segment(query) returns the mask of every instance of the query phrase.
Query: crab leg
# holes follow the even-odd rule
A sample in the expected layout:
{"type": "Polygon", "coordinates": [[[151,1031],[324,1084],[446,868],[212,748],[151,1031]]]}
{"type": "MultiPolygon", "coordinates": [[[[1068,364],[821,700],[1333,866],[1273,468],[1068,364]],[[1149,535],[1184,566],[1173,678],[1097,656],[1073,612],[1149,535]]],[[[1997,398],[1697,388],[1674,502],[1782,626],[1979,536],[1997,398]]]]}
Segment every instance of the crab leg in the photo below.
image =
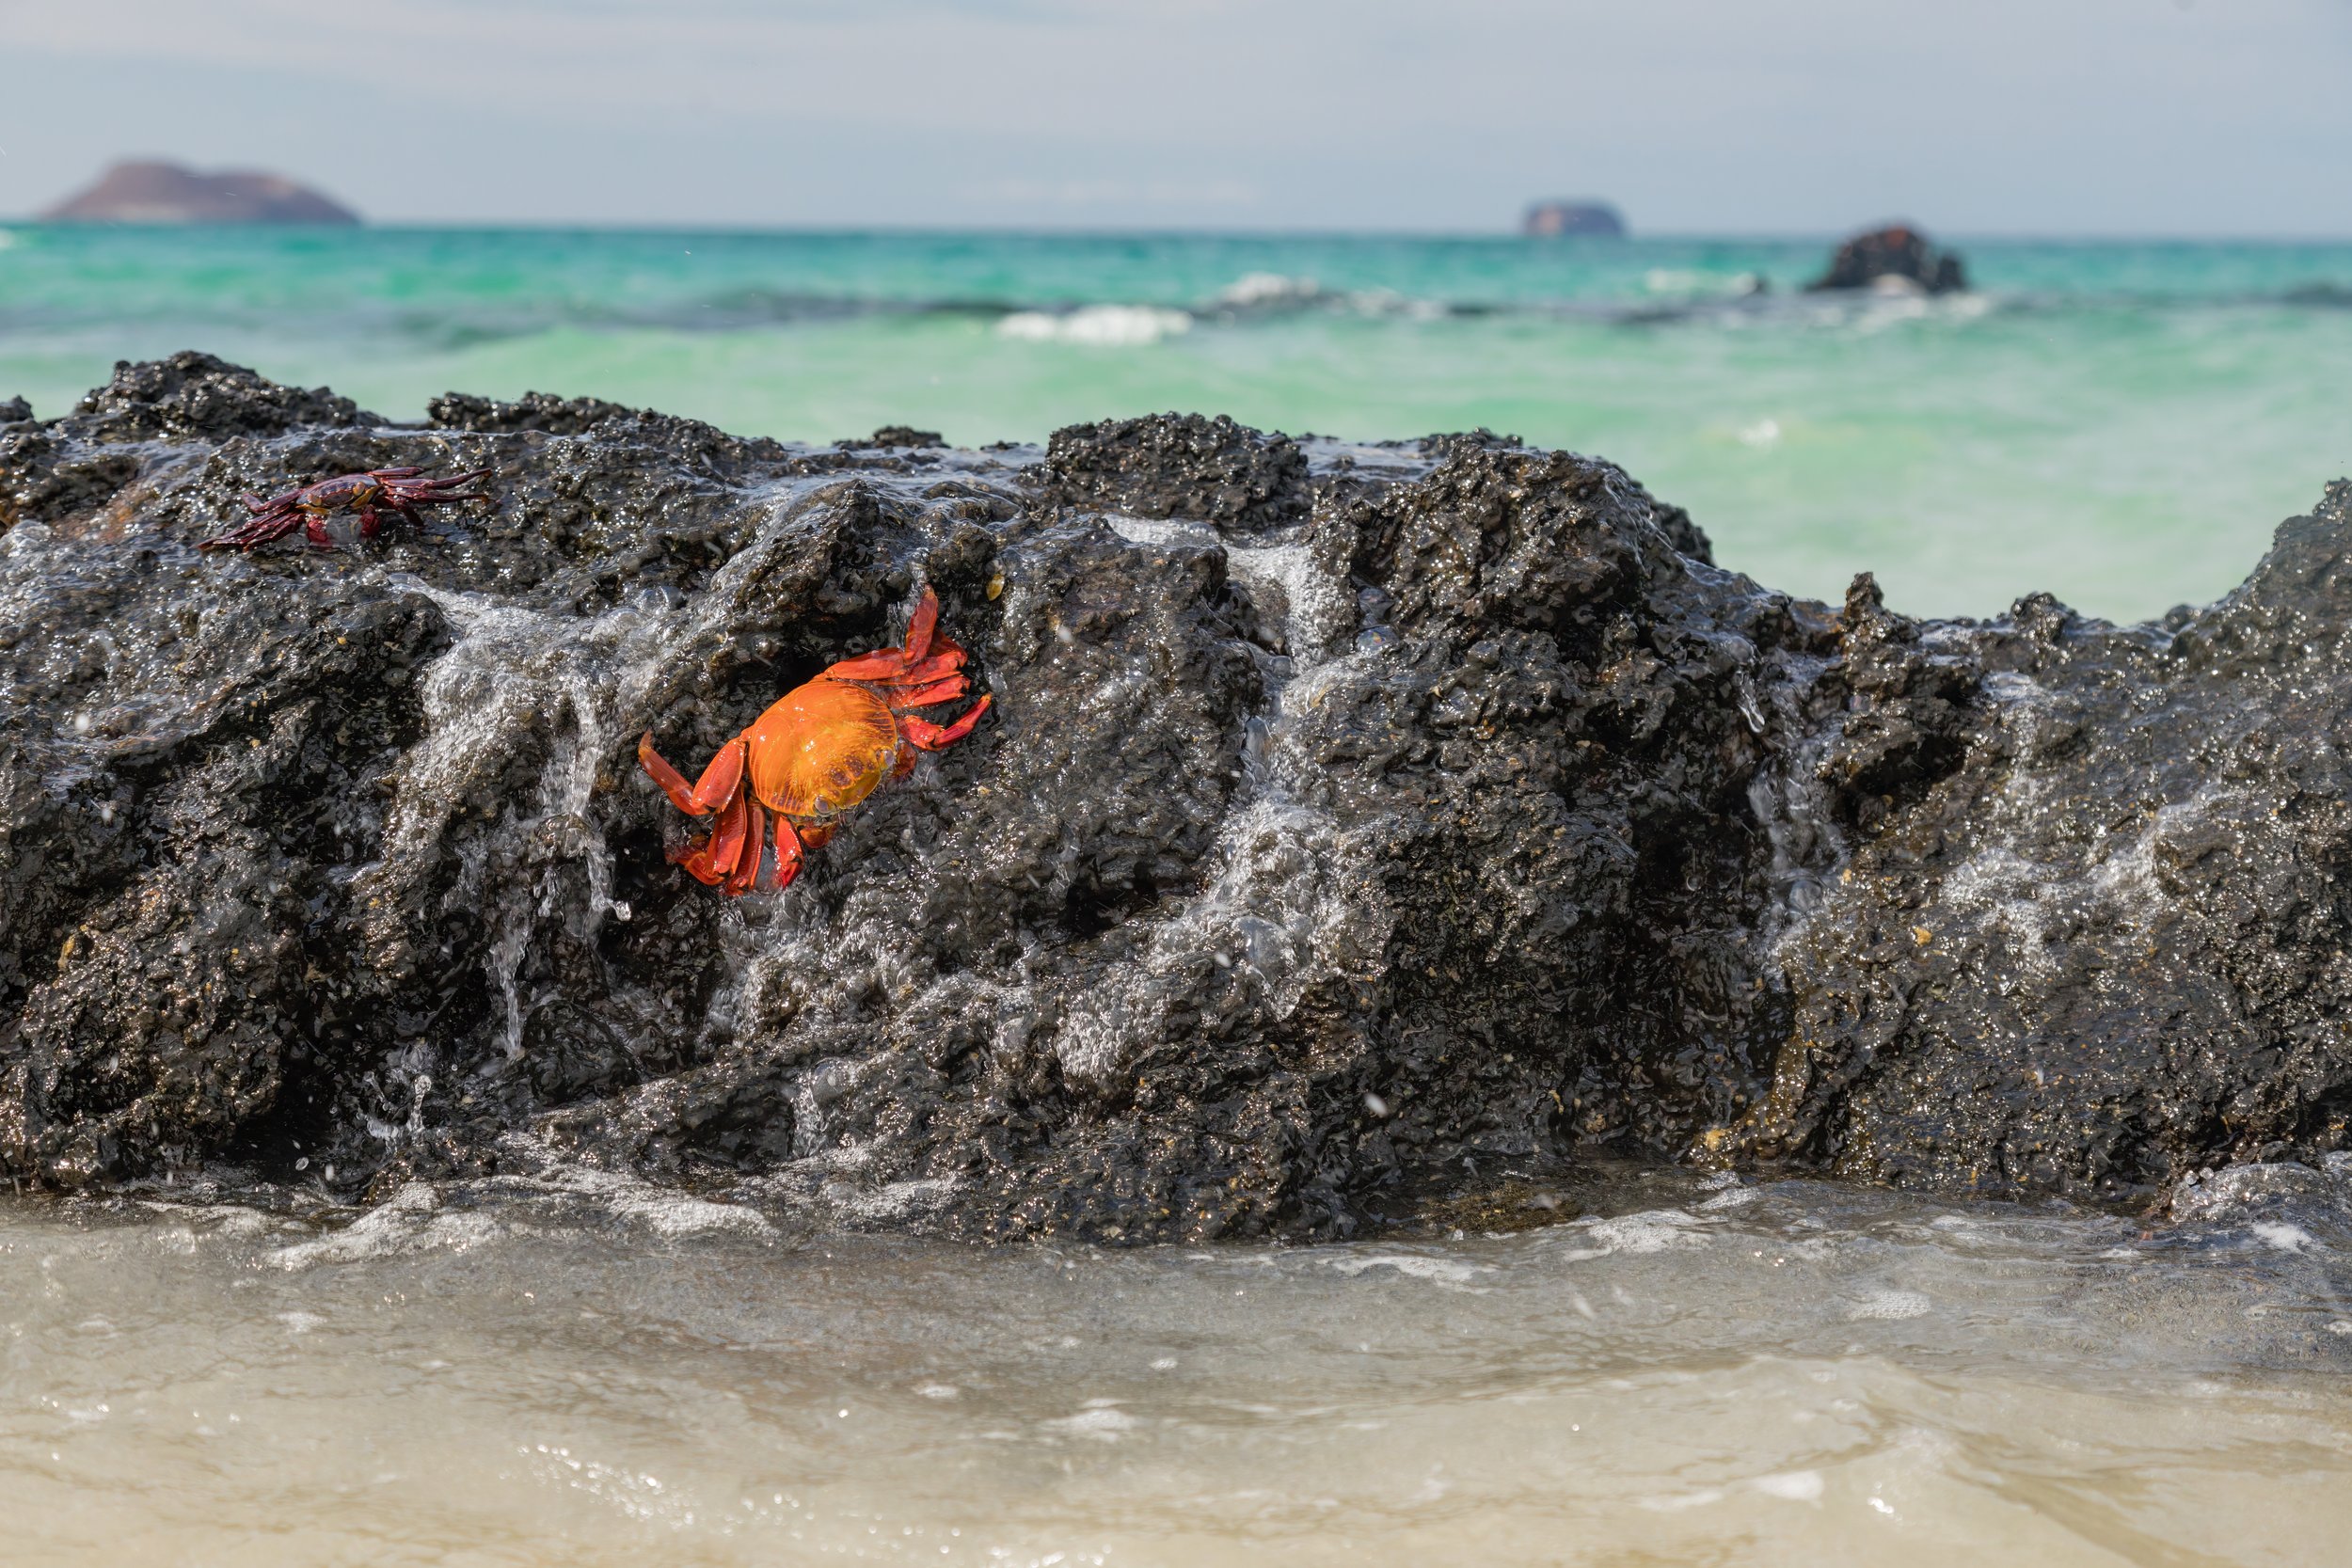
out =
{"type": "Polygon", "coordinates": [[[272,511],[269,503],[265,503],[246,524],[223,533],[199,541],[199,548],[236,547],[248,549],[283,536],[303,524],[303,515],[291,509],[280,512],[272,511]]]}
{"type": "Polygon", "coordinates": [[[490,475],[492,470],[487,467],[432,478],[422,482],[424,485],[439,489],[454,489],[490,475]]]}
{"type": "MultiPolygon", "coordinates": [[[[825,673],[828,677],[848,681],[885,681],[902,678],[922,663],[930,649],[940,610],[935,592],[927,585],[911,622],[903,647],[879,650],[834,664],[825,673]]],[[[946,649],[961,653],[946,642],[946,649]]]]}
{"type": "Polygon", "coordinates": [[[739,849],[734,872],[726,879],[723,891],[728,897],[739,896],[753,890],[756,883],[764,850],[766,815],[759,803],[746,793],[741,801],[741,815],[747,825],[746,836],[739,849]]]}
{"type": "MultiPolygon", "coordinates": [[[[390,480],[399,490],[408,493],[410,499],[444,502],[488,499],[477,494],[462,492],[462,486],[489,476],[491,469],[484,468],[460,473],[415,481],[405,477],[390,480]]],[[[420,470],[408,470],[411,475],[420,470]]]]}
{"type": "MultiPolygon", "coordinates": [[[[791,884],[803,869],[804,840],[787,817],[780,814],[775,817],[774,833],[776,872],[775,890],[780,891],[791,884]]],[[[812,832],[805,841],[806,847],[817,847],[830,835],[829,831],[821,838],[812,832]]]]}
{"type": "Polygon", "coordinates": [[[909,663],[922,659],[929,650],[939,616],[940,607],[935,592],[927,584],[911,621],[902,647],[903,656],[909,663]]]}
{"type": "Polygon", "coordinates": [[[729,742],[714,756],[696,784],[690,788],[683,777],[654,750],[649,731],[641,739],[638,755],[641,766],[678,809],[691,816],[702,816],[728,803],[742,780],[747,747],[740,736],[729,742]]]}
{"type": "Polygon", "coordinates": [[[889,696],[893,713],[938,705],[959,699],[968,692],[969,679],[959,673],[910,690],[893,690],[889,696]]]}
{"type": "Polygon", "coordinates": [[[918,719],[901,716],[897,721],[903,737],[908,743],[922,751],[937,751],[962,738],[970,733],[979,718],[992,705],[993,696],[983,695],[971,709],[951,724],[942,727],[918,719]]]}
{"type": "Polygon", "coordinates": [[[891,685],[922,684],[954,672],[964,664],[967,657],[961,648],[953,648],[910,663],[898,650],[884,650],[835,663],[823,673],[827,679],[891,685]]]}
{"type": "Polygon", "coordinates": [[[740,797],[720,815],[715,830],[710,835],[690,846],[670,851],[670,859],[701,881],[714,886],[729,880],[739,868],[751,825],[749,803],[740,797]]]}
{"type": "Polygon", "coordinates": [[[966,656],[961,648],[952,648],[945,652],[937,653],[913,665],[885,683],[893,686],[928,684],[953,673],[962,668],[966,661],[966,656]]]}
{"type": "Polygon", "coordinates": [[[898,649],[884,649],[835,663],[822,672],[825,678],[853,682],[882,682],[897,678],[906,668],[904,657],[898,649]]]}

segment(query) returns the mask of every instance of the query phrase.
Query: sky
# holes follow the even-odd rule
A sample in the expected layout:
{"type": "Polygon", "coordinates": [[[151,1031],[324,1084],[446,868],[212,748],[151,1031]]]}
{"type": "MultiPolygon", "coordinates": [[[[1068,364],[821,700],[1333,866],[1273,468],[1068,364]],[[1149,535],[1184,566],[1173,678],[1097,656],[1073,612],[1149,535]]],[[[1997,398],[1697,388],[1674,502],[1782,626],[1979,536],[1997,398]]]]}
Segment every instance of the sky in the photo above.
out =
{"type": "Polygon", "coordinates": [[[2054,235],[2352,235],[2352,0],[0,0],[0,214],[30,214],[125,155],[278,169],[387,222],[1496,231],[1537,197],[1599,197],[1616,203],[1638,231],[1820,234],[1903,214],[1943,232],[2054,235]]]}

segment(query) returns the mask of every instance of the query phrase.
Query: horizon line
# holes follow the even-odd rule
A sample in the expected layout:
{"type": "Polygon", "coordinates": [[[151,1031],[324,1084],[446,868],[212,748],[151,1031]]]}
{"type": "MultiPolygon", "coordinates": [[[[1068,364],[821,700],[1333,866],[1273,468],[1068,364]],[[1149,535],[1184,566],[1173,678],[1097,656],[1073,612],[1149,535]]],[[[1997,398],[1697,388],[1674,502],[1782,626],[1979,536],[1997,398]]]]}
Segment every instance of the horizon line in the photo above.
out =
{"type": "Polygon", "coordinates": [[[1599,248],[1647,240],[1722,243],[1832,244],[1900,222],[1936,237],[1968,244],[2352,245],[2352,229],[2338,231],[2221,230],[2190,233],[2115,230],[2056,230],[1942,229],[1903,218],[1829,229],[1766,230],[1663,228],[1633,230],[1623,235],[1528,235],[1514,228],[1475,229],[1312,226],[1298,228],[1063,224],[1051,222],[948,224],[915,221],[821,221],[766,223],[706,220],[363,218],[357,224],[247,222],[199,223],[89,221],[0,215],[0,228],[71,230],[329,233],[357,230],[379,232],[678,234],[726,237],[975,236],[1079,239],[1336,239],[1454,241],[1513,240],[1537,245],[1599,248]]]}

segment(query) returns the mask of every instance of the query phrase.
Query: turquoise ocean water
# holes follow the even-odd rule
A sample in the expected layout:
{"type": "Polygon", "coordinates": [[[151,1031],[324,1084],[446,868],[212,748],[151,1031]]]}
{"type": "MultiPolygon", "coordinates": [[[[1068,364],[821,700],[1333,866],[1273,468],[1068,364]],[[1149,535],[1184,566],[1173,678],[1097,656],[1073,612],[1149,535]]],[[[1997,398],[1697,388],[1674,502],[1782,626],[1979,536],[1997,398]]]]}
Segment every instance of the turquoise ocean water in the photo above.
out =
{"type": "Polygon", "coordinates": [[[1062,422],[1167,408],[1224,412],[1259,426],[1374,439],[1482,426],[1613,458],[1700,518],[1723,561],[1776,586],[1834,597],[1854,569],[1875,568],[1897,606],[1917,612],[1987,614],[2039,588],[2095,613],[2132,618],[2223,593],[2246,574],[2280,517],[2310,508],[2326,481],[2352,471],[2352,245],[1963,242],[1978,292],[1941,299],[1803,296],[1830,241],[1524,242],[1512,238],[1103,236],[420,230],[85,230],[0,227],[0,398],[22,392],[43,417],[62,412],[119,359],[202,347],[294,383],[329,385],[392,419],[415,419],[437,391],[586,393],[699,417],[739,432],[821,441],[903,421],[965,443],[1041,437],[1062,422]]]}

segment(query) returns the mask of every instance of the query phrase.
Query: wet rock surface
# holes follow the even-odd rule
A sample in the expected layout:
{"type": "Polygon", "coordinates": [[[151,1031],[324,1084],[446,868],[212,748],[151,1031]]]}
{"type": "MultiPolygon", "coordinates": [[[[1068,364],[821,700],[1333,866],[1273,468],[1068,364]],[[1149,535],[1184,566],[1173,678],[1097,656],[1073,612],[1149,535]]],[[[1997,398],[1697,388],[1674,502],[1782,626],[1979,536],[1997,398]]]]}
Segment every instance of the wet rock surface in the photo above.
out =
{"type": "Polygon", "coordinates": [[[1094,505],[1151,517],[1193,519],[1252,532],[1303,522],[1309,511],[1309,464],[1295,442],[1282,435],[1268,436],[1239,425],[1227,416],[1165,415],[1068,427],[1052,436],[1037,481],[1046,498],[1080,507],[1094,505]]]}
{"type": "Polygon", "coordinates": [[[586,400],[441,398],[415,428],[196,356],[125,368],[66,418],[0,431],[0,1176],[60,1186],[302,1183],[366,1198],[411,1181],[577,1161],[800,1207],[833,1221],[1000,1239],[1056,1232],[1109,1240],[1343,1233],[1454,1188],[1560,1168],[1588,1150],[1807,1169],[1941,1189],[2139,1199],[2213,1164],[2322,1159],[2352,1139],[2346,744],[2352,741],[2352,488],[2335,486],[2233,596],[2160,626],[2109,627],[2039,597],[1987,624],[1909,621],[1860,578],[1841,608],[1793,600],[1710,564],[1692,523],[1609,464],[1477,435],[1363,447],[1173,417],[1066,430],[1046,450],[950,451],[894,431],[824,449],[736,438],[694,422],[586,400]],[[665,862],[689,827],[633,764],[640,733],[689,768],[825,663],[895,639],[926,583],[996,705],[974,735],[865,804],[789,890],[726,902],[665,862]],[[342,552],[199,553],[245,492],[402,464],[493,469],[494,503],[342,552]]]}

